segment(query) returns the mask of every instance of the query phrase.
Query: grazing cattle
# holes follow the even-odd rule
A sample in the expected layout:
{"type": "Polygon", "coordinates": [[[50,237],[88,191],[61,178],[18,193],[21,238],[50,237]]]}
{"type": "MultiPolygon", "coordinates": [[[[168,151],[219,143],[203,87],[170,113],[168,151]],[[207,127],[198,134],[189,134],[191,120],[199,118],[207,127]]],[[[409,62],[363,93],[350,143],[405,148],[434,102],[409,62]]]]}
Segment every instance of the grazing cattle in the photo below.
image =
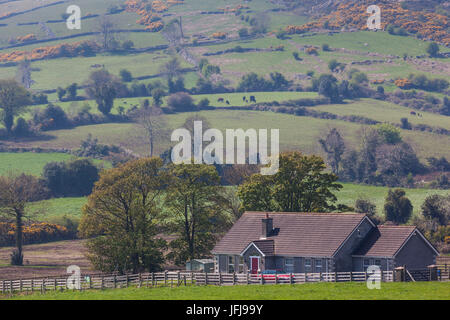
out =
{"type": "Polygon", "coordinates": [[[250,96],[250,102],[252,102],[256,103],[256,100],[255,96],[250,96]]]}
{"type": "Polygon", "coordinates": [[[411,111],[410,114],[411,115],[417,116],[415,115],[417,115],[415,111],[411,111]]]}
{"type": "Polygon", "coordinates": [[[230,103],[227,99],[226,104],[229,105],[230,105],[230,103]]]}
{"type": "Polygon", "coordinates": [[[224,98],[220,98],[216,101],[223,103],[224,102],[224,98]]]}
{"type": "Polygon", "coordinates": [[[249,103],[249,101],[247,100],[244,101],[247,103],[249,103]]]}
{"type": "Polygon", "coordinates": [[[247,100],[245,95],[243,98],[243,102],[245,102],[247,100]]]}

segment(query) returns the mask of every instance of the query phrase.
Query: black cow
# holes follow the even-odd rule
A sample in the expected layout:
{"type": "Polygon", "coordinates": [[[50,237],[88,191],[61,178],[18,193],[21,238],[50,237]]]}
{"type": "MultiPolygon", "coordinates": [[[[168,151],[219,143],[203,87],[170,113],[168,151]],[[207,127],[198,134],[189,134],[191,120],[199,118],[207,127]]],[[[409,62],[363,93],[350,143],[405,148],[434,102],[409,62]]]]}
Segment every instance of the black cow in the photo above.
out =
{"type": "Polygon", "coordinates": [[[224,102],[224,98],[220,98],[216,101],[221,102],[223,103],[224,102]]]}
{"type": "Polygon", "coordinates": [[[256,100],[255,96],[250,96],[250,102],[252,102],[256,103],[256,100]]]}
{"type": "Polygon", "coordinates": [[[229,105],[230,105],[230,102],[227,100],[226,99],[226,104],[229,105]]]}
{"type": "Polygon", "coordinates": [[[243,102],[245,102],[247,100],[245,95],[243,98],[243,102]]]}

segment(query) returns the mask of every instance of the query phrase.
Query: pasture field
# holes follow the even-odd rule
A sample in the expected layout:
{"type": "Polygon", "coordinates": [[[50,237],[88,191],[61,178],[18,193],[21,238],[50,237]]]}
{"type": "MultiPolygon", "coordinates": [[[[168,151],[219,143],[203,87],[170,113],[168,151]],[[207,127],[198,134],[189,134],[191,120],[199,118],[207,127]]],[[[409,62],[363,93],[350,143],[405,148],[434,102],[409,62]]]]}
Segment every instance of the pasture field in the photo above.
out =
{"type": "Polygon", "coordinates": [[[81,218],[81,210],[83,206],[87,203],[87,198],[83,197],[78,198],[56,198],[37,202],[29,203],[27,206],[27,211],[34,215],[33,216],[34,220],[38,221],[56,223],[62,223],[64,218],[65,217],[77,221],[81,218]]]}
{"type": "MultiPolygon", "coordinates": [[[[59,162],[77,159],[75,156],[64,153],[36,153],[32,152],[14,153],[0,152],[0,175],[6,175],[10,173],[17,174],[23,173],[30,174],[37,176],[40,176],[45,165],[50,162],[59,162]]],[[[110,168],[111,164],[106,161],[98,160],[94,159],[93,162],[100,167],[110,168]]]]}
{"type": "MultiPolygon", "coordinates": [[[[57,223],[61,223],[64,216],[74,220],[79,220],[81,217],[81,209],[87,202],[87,198],[82,197],[78,198],[59,198],[30,203],[27,208],[31,213],[35,212],[38,214],[33,216],[34,220],[57,223]]],[[[362,185],[358,185],[350,183],[342,183],[343,189],[335,193],[338,199],[337,203],[350,206],[354,206],[355,202],[358,198],[364,198],[369,200],[375,204],[377,208],[377,215],[383,216],[383,207],[389,188],[376,186],[362,185]]],[[[427,196],[435,194],[445,195],[449,192],[445,190],[425,189],[417,189],[403,188],[406,192],[406,196],[410,199],[414,208],[413,215],[419,215],[421,210],[421,206],[427,196]]]]}
{"type": "MultiPolygon", "coordinates": [[[[377,208],[377,215],[382,216],[384,203],[389,189],[388,187],[384,187],[364,185],[360,185],[349,183],[341,183],[345,187],[337,192],[336,195],[338,199],[338,203],[354,207],[355,201],[359,198],[364,198],[369,200],[375,204],[377,208]]],[[[401,188],[406,191],[406,196],[410,199],[413,206],[413,215],[419,215],[421,211],[421,207],[426,197],[434,194],[447,195],[449,191],[445,190],[425,189],[417,188],[413,189],[409,188],[401,188]]]]}
{"type": "MultiPolygon", "coordinates": [[[[357,148],[359,144],[359,137],[363,126],[359,124],[337,120],[331,120],[303,117],[279,113],[256,111],[224,110],[212,110],[168,115],[168,129],[180,128],[187,118],[195,114],[206,118],[210,123],[212,127],[223,131],[227,129],[280,129],[280,150],[298,150],[309,154],[313,153],[322,154],[321,149],[317,141],[322,137],[332,128],[337,128],[341,133],[346,143],[348,148],[357,148]]],[[[14,141],[15,147],[66,148],[71,149],[79,147],[81,142],[86,139],[89,133],[103,144],[115,144],[131,150],[139,154],[144,155],[148,153],[147,139],[145,131],[136,123],[108,123],[96,125],[80,126],[73,129],[50,131],[45,132],[49,138],[43,140],[27,141],[14,141]]],[[[441,146],[450,145],[450,137],[427,132],[401,130],[404,140],[411,144],[422,161],[431,156],[439,157],[443,156],[450,157],[450,149],[441,146]]],[[[170,136],[163,139],[156,147],[157,153],[162,153],[171,146],[170,136]]]]}
{"type": "Polygon", "coordinates": [[[314,110],[327,112],[342,116],[347,116],[352,115],[361,116],[382,122],[387,122],[397,124],[401,124],[401,118],[408,118],[408,121],[412,124],[423,124],[435,127],[441,127],[450,130],[450,118],[433,113],[419,111],[422,115],[422,117],[414,116],[410,114],[410,109],[388,102],[370,99],[363,99],[356,101],[344,104],[330,105],[321,105],[314,107],[314,110]]]}
{"type": "Polygon", "coordinates": [[[5,175],[9,173],[22,173],[31,174],[36,176],[40,176],[43,168],[47,163],[52,162],[57,162],[66,161],[71,159],[74,157],[72,155],[61,153],[0,153],[0,175],[5,175]]]}
{"type": "Polygon", "coordinates": [[[365,283],[312,283],[292,285],[255,285],[247,286],[243,285],[237,286],[196,286],[165,288],[142,288],[112,289],[100,291],[92,291],[74,292],[70,291],[60,292],[48,292],[44,294],[37,293],[32,295],[13,296],[13,299],[24,300],[92,300],[104,299],[115,300],[450,300],[450,283],[442,282],[423,282],[407,283],[393,282],[391,283],[381,283],[381,290],[369,290],[365,283]]]}

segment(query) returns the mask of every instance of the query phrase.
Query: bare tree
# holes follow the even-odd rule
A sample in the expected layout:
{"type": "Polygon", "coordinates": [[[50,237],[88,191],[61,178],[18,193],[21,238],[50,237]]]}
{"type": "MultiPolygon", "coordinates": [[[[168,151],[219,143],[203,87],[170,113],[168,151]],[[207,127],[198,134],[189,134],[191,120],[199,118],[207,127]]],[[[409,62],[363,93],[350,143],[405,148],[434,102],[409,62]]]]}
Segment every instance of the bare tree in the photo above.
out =
{"type": "Polygon", "coordinates": [[[148,138],[150,153],[150,157],[154,156],[154,151],[156,144],[168,135],[167,124],[166,118],[161,108],[154,106],[142,106],[138,112],[136,116],[137,121],[141,127],[145,129],[148,138]]]}
{"type": "Polygon", "coordinates": [[[163,65],[162,65],[160,69],[160,73],[166,77],[169,81],[178,76],[181,74],[181,66],[179,60],[175,57],[173,58],[163,65]]]}
{"type": "Polygon", "coordinates": [[[14,265],[23,265],[23,254],[22,250],[23,242],[23,220],[28,216],[25,208],[27,203],[31,201],[35,201],[40,198],[41,194],[45,192],[38,179],[33,176],[23,174],[16,176],[11,174],[5,177],[0,176],[0,215],[9,220],[13,220],[15,224],[16,249],[11,256],[11,263],[14,265]]]}
{"type": "Polygon", "coordinates": [[[339,132],[336,128],[332,128],[327,135],[325,139],[319,139],[320,144],[327,155],[328,162],[331,164],[332,172],[338,175],[339,171],[339,166],[341,162],[342,156],[345,150],[345,144],[339,132]]]}
{"type": "Polygon", "coordinates": [[[116,49],[118,45],[118,39],[116,31],[116,25],[110,18],[106,16],[102,16],[97,27],[97,31],[99,32],[99,40],[102,47],[105,51],[110,51],[116,49]]]}
{"type": "Polygon", "coordinates": [[[26,89],[30,89],[32,87],[31,86],[36,82],[31,79],[31,64],[29,60],[23,60],[18,64],[18,69],[16,75],[16,80],[17,82],[22,84],[26,89]]]}

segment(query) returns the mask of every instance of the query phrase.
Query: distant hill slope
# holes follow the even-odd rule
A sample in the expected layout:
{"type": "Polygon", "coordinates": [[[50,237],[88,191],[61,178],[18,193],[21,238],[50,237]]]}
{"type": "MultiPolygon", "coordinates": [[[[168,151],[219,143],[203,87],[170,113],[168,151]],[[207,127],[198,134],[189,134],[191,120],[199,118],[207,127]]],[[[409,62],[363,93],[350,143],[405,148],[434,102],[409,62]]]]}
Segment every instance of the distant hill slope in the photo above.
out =
{"type": "Polygon", "coordinates": [[[321,16],[316,20],[301,26],[288,26],[287,31],[291,33],[301,33],[317,29],[328,29],[335,30],[350,29],[367,30],[367,20],[370,15],[366,11],[370,5],[378,5],[381,9],[381,25],[384,30],[389,25],[402,28],[421,39],[436,41],[450,47],[450,22],[447,11],[450,6],[450,2],[446,1],[407,1],[403,2],[388,0],[323,0],[313,2],[314,5],[310,7],[311,13],[321,16]],[[423,10],[424,4],[429,2],[428,10],[423,10]]]}

